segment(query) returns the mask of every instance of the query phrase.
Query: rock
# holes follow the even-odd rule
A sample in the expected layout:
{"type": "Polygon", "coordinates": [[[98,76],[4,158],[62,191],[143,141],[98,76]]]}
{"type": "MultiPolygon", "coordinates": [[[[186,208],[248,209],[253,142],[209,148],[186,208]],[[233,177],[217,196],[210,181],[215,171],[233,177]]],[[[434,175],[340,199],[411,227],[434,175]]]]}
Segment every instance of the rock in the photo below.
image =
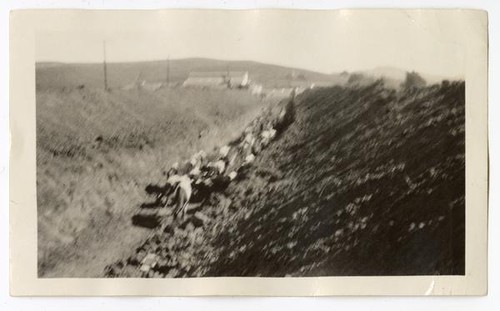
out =
{"type": "MultiPolygon", "coordinates": [[[[186,236],[186,234],[185,230],[181,229],[182,228],[175,227],[174,230],[174,236],[178,238],[181,238],[186,236]]],[[[186,224],[187,226],[187,223],[186,224]]]]}
{"type": "Polygon", "coordinates": [[[196,218],[200,220],[205,224],[210,222],[210,218],[204,214],[200,212],[196,212],[194,215],[196,218]]]}
{"type": "Polygon", "coordinates": [[[189,235],[193,230],[194,232],[195,226],[192,222],[193,221],[189,221],[189,223],[188,221],[185,227],[186,235],[188,235],[189,237],[189,235]]]}
{"type": "Polygon", "coordinates": [[[164,268],[168,266],[168,259],[166,258],[162,259],[160,259],[157,264],[157,267],[160,269],[166,269],[164,268]]]}
{"type": "Polygon", "coordinates": [[[169,239],[168,242],[168,246],[167,246],[170,251],[172,251],[174,249],[175,245],[175,240],[173,237],[169,239]]]}
{"type": "Polygon", "coordinates": [[[157,255],[153,253],[149,253],[142,261],[141,264],[142,264],[140,270],[146,272],[150,271],[150,269],[155,267],[157,263],[158,259],[158,257],[157,255]]]}
{"type": "Polygon", "coordinates": [[[337,231],[336,229],[335,236],[336,237],[340,237],[343,233],[343,229],[338,229],[337,231]]]}
{"type": "Polygon", "coordinates": [[[151,267],[147,265],[143,265],[140,267],[140,271],[145,272],[143,273],[148,273],[150,271],[151,267]]]}
{"type": "Polygon", "coordinates": [[[188,236],[189,241],[190,245],[194,245],[195,243],[196,238],[196,234],[195,231],[191,231],[188,236]]]}
{"type": "Polygon", "coordinates": [[[199,235],[198,234],[195,240],[195,244],[198,245],[202,244],[203,242],[203,236],[199,235]]]}
{"type": "Polygon", "coordinates": [[[146,257],[146,253],[145,251],[141,249],[141,250],[138,251],[136,257],[138,262],[140,262],[146,257]]]}

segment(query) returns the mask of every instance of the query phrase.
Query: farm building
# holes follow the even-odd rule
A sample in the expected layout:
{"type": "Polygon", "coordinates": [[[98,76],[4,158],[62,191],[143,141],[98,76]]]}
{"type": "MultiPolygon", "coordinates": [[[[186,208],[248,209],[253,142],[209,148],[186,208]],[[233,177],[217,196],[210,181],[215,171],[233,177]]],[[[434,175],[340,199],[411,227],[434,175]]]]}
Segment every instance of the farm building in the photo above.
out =
{"type": "Polygon", "coordinates": [[[183,84],[183,86],[206,87],[226,87],[235,88],[248,87],[249,83],[249,77],[248,72],[191,72],[188,77],[183,84]]]}

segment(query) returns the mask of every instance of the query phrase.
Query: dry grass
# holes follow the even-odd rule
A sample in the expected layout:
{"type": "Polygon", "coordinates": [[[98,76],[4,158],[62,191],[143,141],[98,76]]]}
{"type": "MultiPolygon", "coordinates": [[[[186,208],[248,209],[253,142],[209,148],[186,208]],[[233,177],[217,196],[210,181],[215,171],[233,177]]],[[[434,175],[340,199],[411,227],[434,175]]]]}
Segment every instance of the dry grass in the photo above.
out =
{"type": "Polygon", "coordinates": [[[139,204],[145,200],[144,187],[151,182],[159,182],[162,178],[162,171],[173,162],[186,157],[198,149],[210,149],[230,139],[267,104],[244,91],[228,90],[164,89],[154,92],[138,90],[105,92],[95,89],[72,89],[63,90],[38,90],[37,95],[37,188],[38,210],[39,276],[98,275],[109,260],[121,255],[121,251],[143,239],[148,231],[130,226],[130,217],[139,204]]]}

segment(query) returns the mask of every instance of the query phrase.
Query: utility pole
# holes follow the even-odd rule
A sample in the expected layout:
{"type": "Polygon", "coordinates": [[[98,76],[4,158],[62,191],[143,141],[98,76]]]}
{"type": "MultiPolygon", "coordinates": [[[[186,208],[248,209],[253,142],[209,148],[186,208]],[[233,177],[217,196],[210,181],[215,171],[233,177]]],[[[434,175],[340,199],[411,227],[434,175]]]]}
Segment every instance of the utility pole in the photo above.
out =
{"type": "Polygon", "coordinates": [[[106,54],[106,43],[107,42],[103,41],[103,65],[104,83],[104,90],[107,91],[108,91],[107,74],[106,54]]]}
{"type": "Polygon", "coordinates": [[[170,80],[170,57],[168,54],[167,61],[167,65],[166,80],[167,86],[169,86],[170,80]]]}
{"type": "Polygon", "coordinates": [[[227,63],[226,66],[226,79],[228,88],[231,88],[231,80],[229,68],[229,63],[227,63]]]}

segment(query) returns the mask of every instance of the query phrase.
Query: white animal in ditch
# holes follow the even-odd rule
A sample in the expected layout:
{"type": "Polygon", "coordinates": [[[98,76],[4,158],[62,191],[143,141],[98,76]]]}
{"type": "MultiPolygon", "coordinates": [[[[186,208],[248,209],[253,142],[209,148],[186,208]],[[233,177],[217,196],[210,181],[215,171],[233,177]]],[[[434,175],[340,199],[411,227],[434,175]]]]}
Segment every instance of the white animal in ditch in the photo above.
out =
{"type": "Polygon", "coordinates": [[[192,185],[191,187],[192,180],[188,176],[184,175],[180,177],[180,180],[175,191],[176,203],[177,201],[175,212],[174,210],[174,215],[176,218],[178,214],[181,213],[183,218],[185,217],[186,209],[192,194],[192,185]]]}

